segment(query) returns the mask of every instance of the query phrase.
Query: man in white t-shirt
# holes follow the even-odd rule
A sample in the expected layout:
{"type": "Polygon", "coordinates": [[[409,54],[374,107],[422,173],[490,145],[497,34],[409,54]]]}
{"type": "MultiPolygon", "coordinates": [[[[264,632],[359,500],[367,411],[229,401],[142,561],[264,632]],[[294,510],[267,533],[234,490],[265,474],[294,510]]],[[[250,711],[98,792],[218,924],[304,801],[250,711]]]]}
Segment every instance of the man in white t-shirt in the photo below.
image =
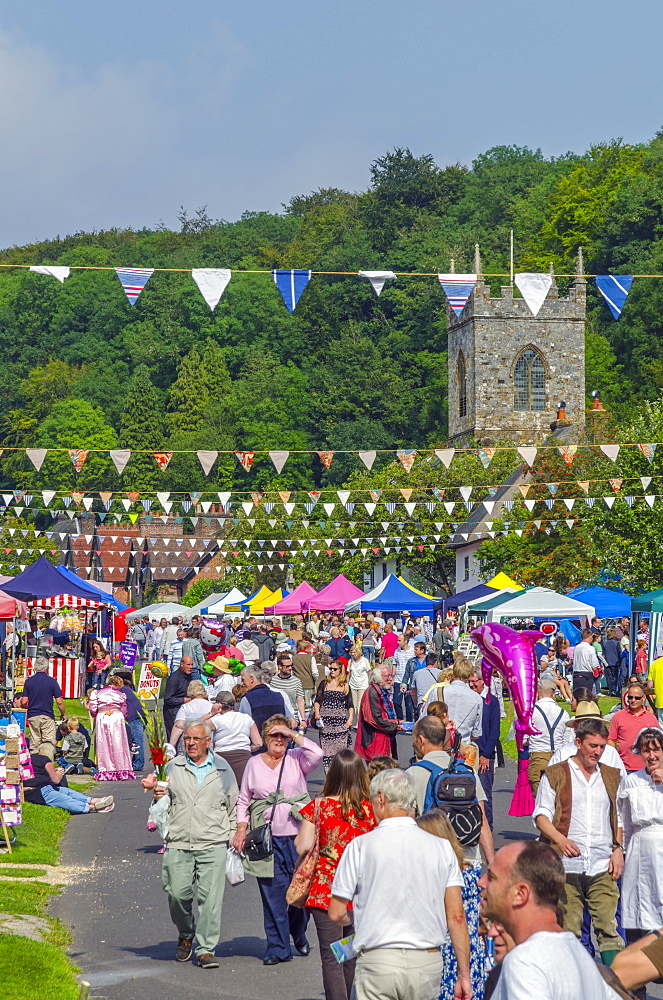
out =
{"type": "Polygon", "coordinates": [[[419,828],[412,817],[415,800],[414,784],[410,776],[398,769],[379,772],[372,780],[370,790],[371,803],[378,825],[376,829],[351,841],[341,857],[333,883],[328,915],[340,928],[350,922],[347,905],[352,900],[355,929],[354,947],[358,955],[353,990],[357,1000],[379,997],[385,1000],[438,1000],[442,967],[441,947],[449,930],[459,969],[455,1000],[470,1000],[469,939],[462,903],[462,875],[450,843],[419,828]]]}
{"type": "Polygon", "coordinates": [[[498,851],[479,882],[482,892],[481,915],[502,925],[517,945],[505,956],[492,1000],[616,1000],[618,995],[607,985],[593,959],[572,933],[564,931],[557,921],[557,911],[565,882],[565,873],[559,857],[549,845],[535,841],[518,841],[510,844],[498,851]]]}
{"type": "Polygon", "coordinates": [[[593,690],[596,675],[594,671],[600,668],[598,657],[593,645],[594,636],[591,630],[585,629],[582,633],[582,641],[575,646],[572,665],[573,673],[573,689],[584,687],[593,690]]]}

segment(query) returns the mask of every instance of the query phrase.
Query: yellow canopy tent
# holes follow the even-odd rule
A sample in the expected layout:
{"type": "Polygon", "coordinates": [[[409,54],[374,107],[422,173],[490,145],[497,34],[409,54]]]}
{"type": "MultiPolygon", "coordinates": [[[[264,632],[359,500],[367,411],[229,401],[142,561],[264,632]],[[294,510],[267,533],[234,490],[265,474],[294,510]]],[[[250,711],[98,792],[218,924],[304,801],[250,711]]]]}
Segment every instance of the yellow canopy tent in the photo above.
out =
{"type": "Polygon", "coordinates": [[[245,614],[249,615],[256,614],[255,607],[269,603],[266,599],[272,597],[272,592],[266,586],[262,585],[259,590],[250,597],[246,602],[242,602],[241,605],[242,610],[245,614]]]}
{"type": "Polygon", "coordinates": [[[516,590],[522,589],[522,585],[512,580],[508,575],[503,572],[500,572],[490,580],[486,582],[486,586],[499,590],[511,589],[516,590]]]}
{"type": "Polygon", "coordinates": [[[250,606],[250,614],[255,615],[265,615],[265,607],[271,607],[283,599],[289,593],[279,588],[272,593],[270,593],[260,601],[254,600],[250,606]]]}

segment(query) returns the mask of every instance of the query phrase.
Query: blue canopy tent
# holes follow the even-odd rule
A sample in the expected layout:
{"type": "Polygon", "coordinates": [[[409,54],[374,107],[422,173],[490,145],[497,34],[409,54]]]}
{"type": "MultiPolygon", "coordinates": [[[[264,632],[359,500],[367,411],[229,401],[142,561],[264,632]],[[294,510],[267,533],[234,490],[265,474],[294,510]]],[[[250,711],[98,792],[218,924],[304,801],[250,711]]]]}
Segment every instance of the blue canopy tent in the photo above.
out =
{"type": "MultiPolygon", "coordinates": [[[[33,601],[39,599],[53,598],[64,594],[82,601],[101,600],[100,596],[91,594],[90,587],[73,574],[69,580],[59,572],[60,567],[55,567],[45,556],[41,556],[23,572],[2,586],[3,590],[12,596],[24,601],[33,601]]],[[[111,604],[110,595],[104,594],[104,600],[111,604]]]]}
{"type": "Polygon", "coordinates": [[[492,595],[496,594],[496,589],[480,583],[479,585],[446,598],[443,603],[445,612],[451,609],[456,609],[466,604],[470,601],[479,599],[483,597],[487,598],[492,595]]]}
{"type": "Polygon", "coordinates": [[[622,591],[597,586],[587,587],[577,587],[568,592],[567,596],[580,600],[595,607],[596,615],[602,618],[617,618],[630,615],[632,597],[622,591]]]}
{"type": "Polygon", "coordinates": [[[361,611],[378,611],[396,615],[403,611],[407,611],[413,614],[427,614],[432,616],[433,610],[437,602],[436,598],[430,598],[418,592],[396,576],[391,573],[375,587],[360,598],[356,598],[345,605],[345,613],[351,613],[361,611]]]}

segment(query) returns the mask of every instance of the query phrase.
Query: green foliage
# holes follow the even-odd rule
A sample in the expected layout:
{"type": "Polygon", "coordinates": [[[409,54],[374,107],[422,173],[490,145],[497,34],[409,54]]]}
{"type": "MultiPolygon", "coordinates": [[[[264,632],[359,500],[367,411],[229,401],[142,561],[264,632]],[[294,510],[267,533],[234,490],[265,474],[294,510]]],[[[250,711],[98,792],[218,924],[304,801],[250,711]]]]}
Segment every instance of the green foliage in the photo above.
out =
{"type": "Polygon", "coordinates": [[[120,441],[122,447],[132,450],[132,455],[123,473],[123,482],[128,489],[140,491],[158,488],[159,482],[159,471],[153,456],[150,452],[161,451],[164,440],[164,422],[160,397],[150,379],[149,369],[144,364],[137,369],[126,398],[120,426],[120,441]],[[146,450],[148,454],[138,454],[139,450],[146,450]]]}

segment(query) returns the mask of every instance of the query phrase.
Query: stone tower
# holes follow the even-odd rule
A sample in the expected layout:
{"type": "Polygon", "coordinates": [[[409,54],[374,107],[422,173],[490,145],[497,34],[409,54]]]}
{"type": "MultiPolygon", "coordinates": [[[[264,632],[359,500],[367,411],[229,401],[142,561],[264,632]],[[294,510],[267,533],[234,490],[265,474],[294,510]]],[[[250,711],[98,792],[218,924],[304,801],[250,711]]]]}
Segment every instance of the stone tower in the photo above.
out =
{"type": "Polygon", "coordinates": [[[522,445],[540,442],[550,433],[550,425],[556,416],[558,401],[565,401],[567,418],[577,427],[585,423],[585,361],[584,334],[586,303],[586,282],[580,250],[574,279],[567,297],[559,298],[555,279],[536,318],[522,298],[514,298],[511,286],[502,287],[500,298],[491,298],[489,287],[482,278],[478,246],[475,257],[476,287],[459,317],[448,306],[448,390],[450,443],[473,439],[486,445],[506,437],[522,445]]]}

